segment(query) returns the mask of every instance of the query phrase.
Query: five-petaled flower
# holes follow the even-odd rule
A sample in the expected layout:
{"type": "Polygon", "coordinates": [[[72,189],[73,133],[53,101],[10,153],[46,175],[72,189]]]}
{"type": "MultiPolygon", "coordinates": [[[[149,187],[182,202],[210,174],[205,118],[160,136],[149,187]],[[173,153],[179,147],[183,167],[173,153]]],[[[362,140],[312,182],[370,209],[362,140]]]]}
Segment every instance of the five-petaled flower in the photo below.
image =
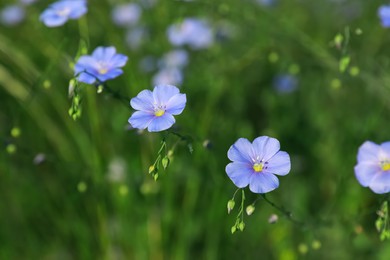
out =
{"type": "Polygon", "coordinates": [[[260,136],[253,141],[253,143],[244,138],[240,138],[232,145],[228,151],[228,157],[232,162],[227,165],[225,170],[229,177],[238,188],[245,188],[249,183],[249,189],[255,193],[266,193],[276,189],[279,185],[279,181],[275,174],[283,176],[289,173],[291,167],[290,158],[287,152],[280,151],[280,144],[277,139],[265,136],[260,136]]]}
{"type": "Polygon", "coordinates": [[[364,187],[368,187],[374,192],[380,194],[386,193],[390,192],[390,142],[385,142],[379,145],[374,143],[370,141],[366,141],[360,146],[357,157],[357,164],[354,168],[356,177],[360,184],[364,187]]]}
{"type": "Polygon", "coordinates": [[[122,69],[119,68],[122,67],[126,64],[128,58],[125,55],[116,53],[116,49],[113,47],[97,47],[91,55],[84,55],[80,57],[75,65],[75,74],[80,82],[83,82],[88,84],[92,84],[97,81],[100,83],[117,77],[123,73],[122,69]]]}
{"type": "Polygon", "coordinates": [[[70,19],[77,19],[83,15],[87,12],[87,4],[86,0],[62,0],[52,4],[40,15],[40,19],[46,26],[51,27],[57,27],[62,25],[66,23],[70,19]]]}
{"type": "Polygon", "coordinates": [[[132,114],[128,121],[133,128],[142,129],[148,128],[148,132],[156,132],[165,130],[171,127],[175,122],[173,115],[177,115],[181,114],[185,107],[186,103],[186,95],[180,93],[177,87],[170,85],[158,85],[153,90],[153,92],[149,90],[143,90],[135,97],[131,99],[130,104],[134,110],[139,110],[132,114]]]}

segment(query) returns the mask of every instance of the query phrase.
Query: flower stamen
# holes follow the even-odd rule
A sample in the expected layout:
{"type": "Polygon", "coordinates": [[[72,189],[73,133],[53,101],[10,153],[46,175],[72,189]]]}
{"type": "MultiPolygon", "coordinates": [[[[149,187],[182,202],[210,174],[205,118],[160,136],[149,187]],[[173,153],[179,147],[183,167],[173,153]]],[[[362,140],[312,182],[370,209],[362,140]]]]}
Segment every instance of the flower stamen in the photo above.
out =
{"type": "Polygon", "coordinates": [[[263,169],[263,163],[255,163],[253,166],[253,168],[255,171],[256,172],[261,172],[263,169]]]}
{"type": "Polygon", "coordinates": [[[383,162],[381,163],[381,167],[383,171],[387,171],[390,170],[390,162],[388,161],[383,162]]]}
{"type": "Polygon", "coordinates": [[[154,114],[155,114],[155,116],[159,117],[165,114],[165,110],[159,109],[157,110],[156,110],[154,114]]]}

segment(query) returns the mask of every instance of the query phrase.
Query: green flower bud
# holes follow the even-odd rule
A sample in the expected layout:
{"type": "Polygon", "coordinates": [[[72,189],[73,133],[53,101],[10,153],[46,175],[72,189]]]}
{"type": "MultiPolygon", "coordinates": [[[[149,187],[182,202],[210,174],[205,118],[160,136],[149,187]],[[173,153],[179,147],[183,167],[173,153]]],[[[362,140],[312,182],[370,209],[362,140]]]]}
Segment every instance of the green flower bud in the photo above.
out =
{"type": "Polygon", "coordinates": [[[227,204],[228,213],[229,215],[232,210],[233,210],[235,205],[235,201],[233,200],[229,200],[227,204]]]}
{"type": "Polygon", "coordinates": [[[240,222],[238,226],[239,230],[242,231],[243,231],[245,227],[245,223],[244,222],[240,222]]]}
{"type": "Polygon", "coordinates": [[[251,214],[255,211],[255,207],[252,205],[250,205],[246,207],[246,213],[248,216],[253,215],[251,214]]]}

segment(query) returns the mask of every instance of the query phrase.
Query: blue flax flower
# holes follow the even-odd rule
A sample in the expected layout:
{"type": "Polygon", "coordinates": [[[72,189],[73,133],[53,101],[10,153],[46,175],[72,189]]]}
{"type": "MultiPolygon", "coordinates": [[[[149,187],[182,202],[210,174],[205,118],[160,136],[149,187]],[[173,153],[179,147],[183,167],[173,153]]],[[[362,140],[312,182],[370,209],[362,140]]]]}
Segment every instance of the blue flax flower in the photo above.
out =
{"type": "Polygon", "coordinates": [[[149,90],[143,90],[136,97],[131,99],[130,104],[134,110],[139,110],[132,114],[128,121],[132,126],[133,128],[142,129],[148,128],[148,132],[156,132],[165,130],[171,127],[175,122],[173,115],[177,115],[181,114],[185,107],[186,103],[186,95],[180,93],[177,87],[170,85],[159,85],[154,88],[153,92],[149,90]]]}
{"type": "Polygon", "coordinates": [[[378,10],[378,14],[381,21],[383,27],[390,27],[390,5],[382,5],[378,10]]]}
{"type": "Polygon", "coordinates": [[[117,54],[115,47],[98,47],[93,51],[92,55],[84,55],[80,57],[75,65],[75,75],[78,75],[78,80],[88,84],[92,84],[96,82],[104,82],[110,79],[115,78],[124,73],[121,68],[126,64],[128,57],[122,54],[117,54]]]}
{"type": "Polygon", "coordinates": [[[66,23],[70,19],[77,19],[83,15],[87,12],[87,4],[86,0],[62,0],[52,4],[41,14],[40,19],[46,26],[51,27],[57,27],[62,25],[66,23]]]}
{"type": "Polygon", "coordinates": [[[390,192],[390,142],[386,142],[379,145],[374,143],[370,141],[366,141],[360,146],[357,157],[357,164],[354,168],[356,177],[359,183],[364,187],[368,187],[374,192],[380,194],[386,193],[390,192]]]}
{"type": "Polygon", "coordinates": [[[228,151],[228,157],[232,162],[227,165],[225,170],[229,177],[238,188],[245,188],[248,184],[250,190],[255,193],[266,193],[276,189],[279,185],[279,181],[275,174],[283,176],[289,173],[291,167],[290,158],[287,152],[280,151],[280,144],[277,139],[265,136],[260,136],[253,141],[253,143],[244,138],[240,138],[232,145],[228,151]]]}

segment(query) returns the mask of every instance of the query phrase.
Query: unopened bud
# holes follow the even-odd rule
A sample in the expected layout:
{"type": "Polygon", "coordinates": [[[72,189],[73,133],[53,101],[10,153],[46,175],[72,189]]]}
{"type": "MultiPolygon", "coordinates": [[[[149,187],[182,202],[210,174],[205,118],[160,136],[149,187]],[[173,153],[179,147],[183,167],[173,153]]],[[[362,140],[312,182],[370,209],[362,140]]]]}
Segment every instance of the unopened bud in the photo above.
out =
{"type": "Polygon", "coordinates": [[[245,223],[244,222],[240,222],[238,226],[239,230],[242,231],[243,231],[245,227],[245,223]]]}
{"type": "Polygon", "coordinates": [[[248,216],[253,215],[251,214],[255,211],[255,207],[252,205],[250,205],[246,207],[246,213],[248,216]]]}
{"type": "Polygon", "coordinates": [[[227,204],[228,213],[229,215],[232,210],[233,210],[235,205],[235,201],[233,200],[229,200],[227,204]]]}
{"type": "Polygon", "coordinates": [[[153,173],[155,170],[155,166],[153,165],[152,164],[149,168],[148,173],[149,171],[149,174],[153,173]]]}
{"type": "Polygon", "coordinates": [[[103,92],[104,88],[104,86],[103,85],[99,85],[97,88],[97,93],[99,94],[103,92]]]}
{"type": "Polygon", "coordinates": [[[234,234],[235,233],[237,228],[236,229],[236,225],[235,225],[231,227],[231,233],[234,234]]]}

